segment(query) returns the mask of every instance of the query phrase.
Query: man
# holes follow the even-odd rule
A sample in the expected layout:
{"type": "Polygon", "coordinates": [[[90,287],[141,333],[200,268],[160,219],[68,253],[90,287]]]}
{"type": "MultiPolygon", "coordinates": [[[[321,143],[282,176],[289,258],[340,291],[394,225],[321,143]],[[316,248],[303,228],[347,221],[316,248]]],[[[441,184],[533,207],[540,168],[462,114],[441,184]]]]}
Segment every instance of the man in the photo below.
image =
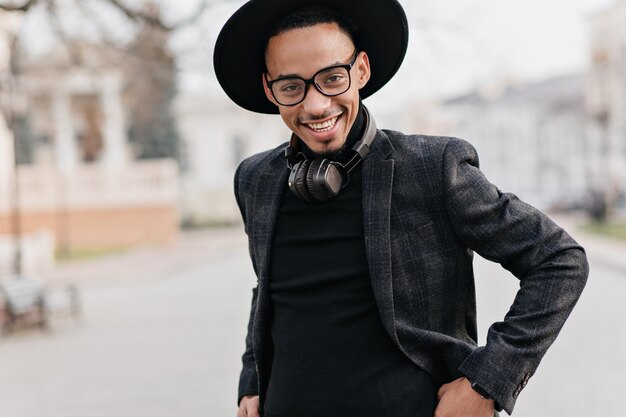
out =
{"type": "Polygon", "coordinates": [[[406,16],[396,0],[252,0],[240,8],[224,26],[216,44],[214,61],[217,77],[227,94],[243,108],[262,113],[278,113],[293,133],[290,143],[246,159],[236,172],[235,192],[249,238],[250,255],[257,275],[239,389],[239,416],[293,417],[297,416],[488,417],[498,408],[512,412],[516,399],[558,333],[585,285],[588,269],[583,249],[543,214],[490,184],[479,171],[476,153],[470,144],[456,138],[420,136],[376,129],[374,119],[360,101],[381,88],[397,72],[406,51],[408,36],[406,16]],[[486,346],[477,347],[472,251],[501,264],[520,279],[520,289],[506,318],[490,328],[486,346]]]}

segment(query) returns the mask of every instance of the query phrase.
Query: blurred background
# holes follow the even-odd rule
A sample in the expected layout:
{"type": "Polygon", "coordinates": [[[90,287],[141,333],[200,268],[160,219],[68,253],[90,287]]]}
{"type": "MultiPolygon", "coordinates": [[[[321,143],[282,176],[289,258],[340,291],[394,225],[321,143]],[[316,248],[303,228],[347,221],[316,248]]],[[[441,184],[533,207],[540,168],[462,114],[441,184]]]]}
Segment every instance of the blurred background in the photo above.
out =
{"type": "MultiPolygon", "coordinates": [[[[187,416],[235,416],[239,364],[254,277],[232,189],[233,173],[243,158],[286,141],[290,135],[279,117],[249,113],[230,102],[214,79],[212,49],[221,27],[243,0],[0,0],[0,326],[0,417],[187,416]]],[[[619,308],[626,284],[626,0],[517,0],[403,0],[410,25],[410,43],[405,62],[394,79],[366,102],[380,127],[412,133],[460,136],[478,148],[483,172],[494,184],[549,213],[587,248],[593,273],[580,304],[520,400],[515,416],[621,416],[617,401],[623,388],[626,313],[619,308]]],[[[505,314],[518,285],[504,270],[479,258],[477,264],[480,335],[505,314]]]]}

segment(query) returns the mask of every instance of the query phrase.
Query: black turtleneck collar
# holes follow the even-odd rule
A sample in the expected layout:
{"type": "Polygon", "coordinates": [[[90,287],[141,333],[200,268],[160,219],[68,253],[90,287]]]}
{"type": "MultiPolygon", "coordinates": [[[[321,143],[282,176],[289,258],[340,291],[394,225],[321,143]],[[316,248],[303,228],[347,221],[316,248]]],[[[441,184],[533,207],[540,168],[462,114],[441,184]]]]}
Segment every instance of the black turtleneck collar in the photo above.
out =
{"type": "MultiPolygon", "coordinates": [[[[359,99],[359,106],[356,119],[351,128],[344,146],[337,152],[331,155],[324,155],[324,157],[342,163],[346,162],[351,158],[353,154],[351,150],[355,143],[361,139],[364,133],[364,126],[365,120],[363,103],[359,99]]],[[[313,159],[320,156],[308,148],[304,142],[298,137],[298,142],[299,150],[305,155],[307,159],[313,159]]]]}

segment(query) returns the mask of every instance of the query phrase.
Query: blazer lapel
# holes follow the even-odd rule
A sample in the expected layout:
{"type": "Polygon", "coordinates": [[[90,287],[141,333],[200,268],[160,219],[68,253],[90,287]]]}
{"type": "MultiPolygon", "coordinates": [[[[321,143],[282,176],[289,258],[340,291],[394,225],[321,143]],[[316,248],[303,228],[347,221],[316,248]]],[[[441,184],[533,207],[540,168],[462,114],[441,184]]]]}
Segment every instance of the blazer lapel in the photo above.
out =
{"type": "Polygon", "coordinates": [[[286,184],[289,171],[285,163],[282,153],[280,153],[270,161],[267,171],[259,175],[257,183],[254,204],[254,218],[255,242],[257,242],[255,249],[255,253],[258,265],[258,269],[259,279],[264,280],[269,277],[269,271],[270,251],[273,240],[274,228],[280,203],[286,184]]]}
{"type": "Polygon", "coordinates": [[[377,136],[372,145],[370,153],[363,163],[363,207],[365,242],[370,275],[375,296],[384,326],[390,335],[397,341],[394,324],[394,310],[393,305],[390,233],[390,219],[394,166],[394,160],[390,158],[393,148],[387,136],[382,131],[378,131],[377,136]]]}

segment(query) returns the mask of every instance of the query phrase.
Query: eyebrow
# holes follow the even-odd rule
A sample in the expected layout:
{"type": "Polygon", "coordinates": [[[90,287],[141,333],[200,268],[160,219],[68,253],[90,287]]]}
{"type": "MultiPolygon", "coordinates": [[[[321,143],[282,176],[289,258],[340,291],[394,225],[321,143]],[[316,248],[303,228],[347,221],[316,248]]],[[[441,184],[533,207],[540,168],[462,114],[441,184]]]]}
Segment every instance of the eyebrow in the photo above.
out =
{"type": "MultiPolygon", "coordinates": [[[[301,75],[293,73],[289,73],[291,74],[279,74],[274,80],[285,78],[298,78],[305,79],[301,75]]],[[[325,69],[339,65],[346,65],[340,61],[336,61],[335,63],[321,68],[317,70],[314,74],[314,75],[321,71],[325,69]]]]}

